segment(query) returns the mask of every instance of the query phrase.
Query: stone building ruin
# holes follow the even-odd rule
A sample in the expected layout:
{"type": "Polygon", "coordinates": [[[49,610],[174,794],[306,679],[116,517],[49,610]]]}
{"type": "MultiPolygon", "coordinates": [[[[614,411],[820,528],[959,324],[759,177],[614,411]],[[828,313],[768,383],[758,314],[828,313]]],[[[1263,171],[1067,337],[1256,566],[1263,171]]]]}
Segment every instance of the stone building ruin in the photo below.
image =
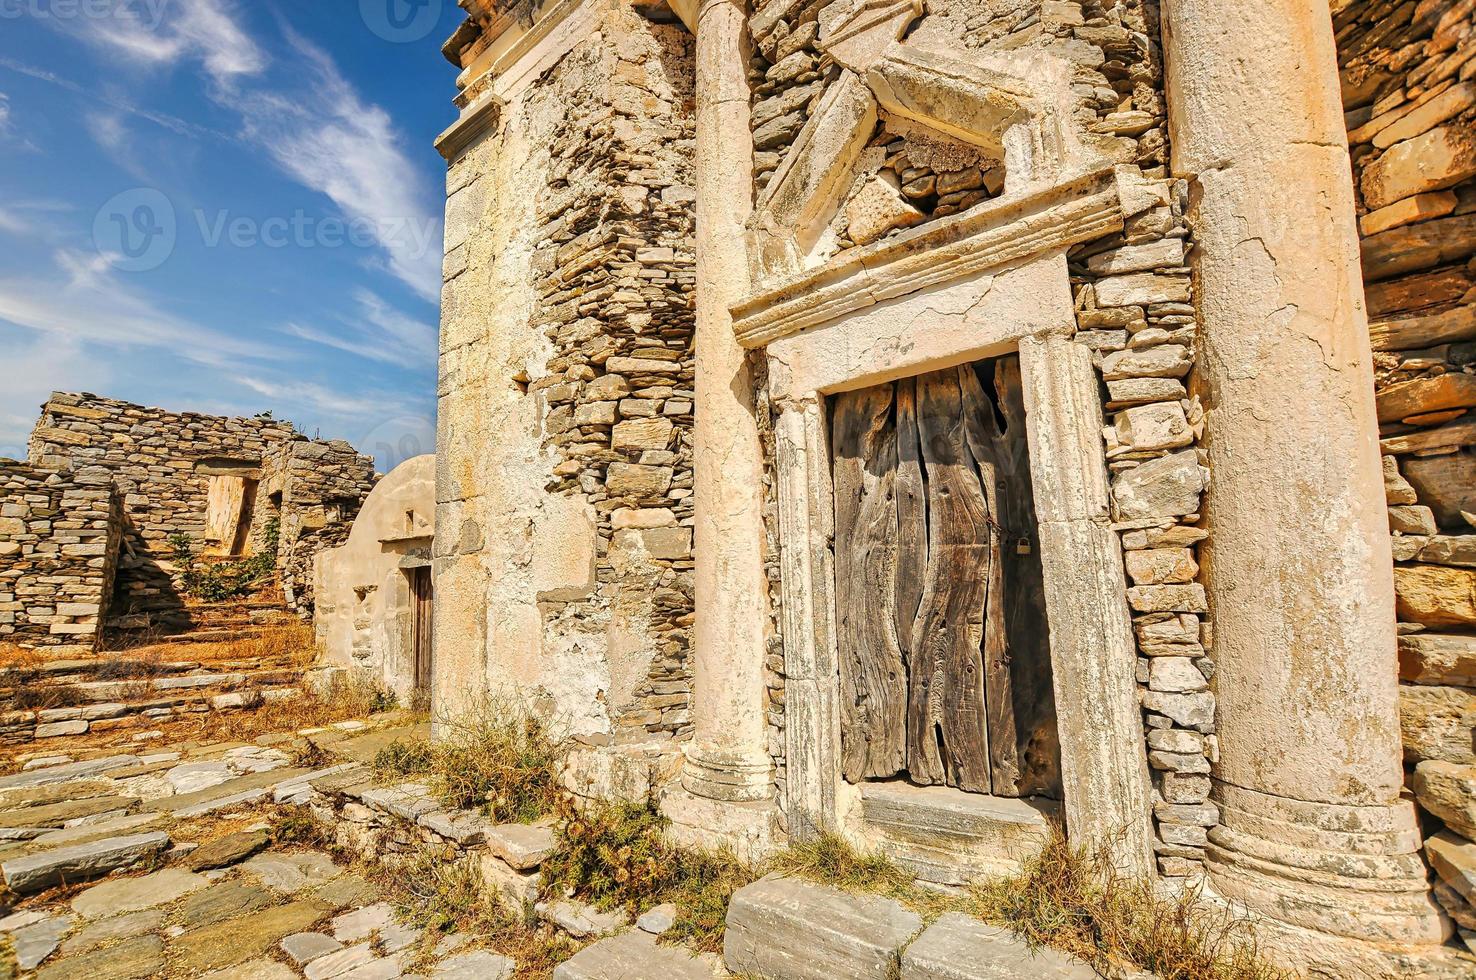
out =
{"type": "Polygon", "coordinates": [[[1471,975],[1460,944],[1476,938],[1476,673],[1472,343],[1476,343],[1476,92],[1472,5],[1457,1],[1221,4],[1194,0],[670,0],[459,0],[469,19],[448,42],[461,118],[437,142],[449,165],[434,541],[434,705],[452,713],[482,691],[511,691],[568,726],[578,745],[573,776],[589,795],[659,793],[678,836],[756,853],[827,830],[886,851],[926,879],[955,884],[1032,854],[1056,818],[1075,842],[1105,845],[1123,871],[1199,883],[1261,915],[1265,940],[1288,962],[1330,976],[1471,975]]]}
{"type": "Polygon", "coordinates": [[[325,674],[354,673],[395,694],[402,704],[410,705],[429,692],[431,681],[431,646],[434,611],[430,551],[435,529],[435,460],[430,454],[409,459],[384,476],[366,499],[344,544],[318,553],[315,562],[315,627],[319,648],[317,668],[325,674]]]}
{"type": "Polygon", "coordinates": [[[344,442],[310,440],[287,423],[267,416],[228,418],[155,409],[90,394],[56,392],[49,399],[31,436],[28,463],[0,459],[0,641],[91,652],[108,632],[123,636],[183,630],[192,624],[176,579],[175,538],[181,534],[208,559],[245,557],[276,543],[276,570],[290,607],[304,616],[312,611],[312,560],[318,552],[342,542],[375,480],[373,461],[344,442]]]}

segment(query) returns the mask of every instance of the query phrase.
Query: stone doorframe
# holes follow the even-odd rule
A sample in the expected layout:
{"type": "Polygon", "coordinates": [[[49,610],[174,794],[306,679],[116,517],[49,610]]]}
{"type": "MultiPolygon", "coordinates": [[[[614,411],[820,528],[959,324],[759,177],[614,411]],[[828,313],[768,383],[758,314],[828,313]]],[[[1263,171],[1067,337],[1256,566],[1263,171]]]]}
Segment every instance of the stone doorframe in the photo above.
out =
{"type": "Polygon", "coordinates": [[[767,290],[734,307],[735,331],[744,347],[766,350],[776,421],[786,702],[788,814],[791,835],[802,838],[842,826],[849,807],[839,762],[840,722],[832,552],[834,509],[825,396],[1012,352],[1020,354],[1033,488],[1038,512],[1068,830],[1074,842],[1106,844],[1121,870],[1152,874],[1149,785],[1122,550],[1110,521],[1099,380],[1088,349],[1072,340],[1076,326],[1065,252],[1073,245],[1117,231],[1142,194],[1136,167],[1102,169],[1041,191],[997,201],[866,247],[847,250],[823,266],[767,290]]]}

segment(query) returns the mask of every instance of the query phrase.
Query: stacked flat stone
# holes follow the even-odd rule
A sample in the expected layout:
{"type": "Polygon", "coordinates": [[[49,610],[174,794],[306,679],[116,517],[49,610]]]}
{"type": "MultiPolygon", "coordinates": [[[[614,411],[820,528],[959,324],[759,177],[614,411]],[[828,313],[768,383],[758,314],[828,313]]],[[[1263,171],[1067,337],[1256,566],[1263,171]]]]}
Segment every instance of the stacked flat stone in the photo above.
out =
{"type": "Polygon", "coordinates": [[[0,459],[0,642],[11,642],[30,647],[46,647],[58,653],[91,651],[96,645],[110,596],[123,527],[121,503],[106,469],[89,466],[66,472],[48,471],[12,460],[0,459]]]}
{"type": "Polygon", "coordinates": [[[545,377],[513,379],[541,401],[545,446],[557,454],[547,487],[550,492],[582,496],[596,513],[596,588],[592,595],[542,602],[545,622],[584,629],[631,613],[656,652],[646,676],[616,719],[616,741],[683,736],[690,732],[691,679],[688,658],[693,611],[692,560],[693,517],[692,468],[694,274],[691,80],[694,41],[679,26],[647,25],[668,54],[661,65],[621,46],[607,86],[581,86],[561,96],[567,107],[552,141],[552,186],[537,215],[541,226],[534,261],[538,302],[531,320],[553,346],[545,377]]]}
{"type": "Polygon", "coordinates": [[[1077,248],[1070,257],[1078,308],[1078,342],[1090,347],[1107,389],[1106,461],[1112,480],[1113,517],[1123,545],[1137,645],[1149,764],[1154,773],[1156,846],[1160,871],[1168,877],[1200,873],[1209,830],[1219,823],[1219,811],[1209,800],[1211,763],[1216,755],[1214,694],[1209,690],[1213,672],[1205,590],[1198,582],[1197,545],[1209,535],[1197,526],[1207,475],[1196,446],[1203,433],[1202,410],[1183,384],[1194,361],[1197,324],[1186,256],[1188,231],[1184,216],[1188,187],[1180,180],[1154,183],[1121,234],[1077,248]]]}
{"type": "Polygon", "coordinates": [[[839,69],[816,46],[819,31],[818,14],[828,0],[776,0],[758,7],[750,22],[755,48],[749,64],[749,79],[753,95],[752,122],[755,145],[754,165],[757,187],[764,188],[810,117],[828,85],[838,77],[839,69]]]}
{"type": "MultiPolygon", "coordinates": [[[[313,561],[318,553],[339,546],[346,540],[355,518],[376,481],[373,459],[358,452],[344,440],[306,441],[299,439],[270,446],[263,464],[263,491],[278,521],[278,574],[287,605],[305,619],[311,618],[313,607],[313,561]]],[[[254,521],[256,533],[264,531],[263,521],[254,521]]]]}
{"type": "Polygon", "coordinates": [[[249,537],[259,547],[272,520],[279,521],[278,569],[287,571],[298,611],[311,611],[311,557],[335,543],[332,535],[317,541],[316,530],[340,524],[344,533],[374,483],[373,461],[345,443],[308,440],[286,422],[265,415],[252,418],[224,418],[189,412],[177,413],[83,393],[53,392],[30,439],[30,463],[42,469],[97,473],[99,480],[109,476],[121,499],[125,521],[117,567],[115,597],[106,626],[127,630],[182,627],[189,623],[175,576],[171,538],[182,534],[199,543],[205,538],[210,473],[239,470],[261,481],[249,537]]]}
{"type": "Polygon", "coordinates": [[[1476,437],[1476,199],[1476,16],[1469,5],[1447,0],[1400,4],[1382,1],[1346,5],[1335,17],[1348,130],[1359,197],[1363,258],[1393,550],[1400,637],[1401,715],[1410,787],[1420,806],[1443,829],[1428,836],[1425,852],[1437,874],[1435,894],[1469,943],[1476,942],[1476,795],[1476,754],[1472,751],[1476,712],[1476,437]]]}

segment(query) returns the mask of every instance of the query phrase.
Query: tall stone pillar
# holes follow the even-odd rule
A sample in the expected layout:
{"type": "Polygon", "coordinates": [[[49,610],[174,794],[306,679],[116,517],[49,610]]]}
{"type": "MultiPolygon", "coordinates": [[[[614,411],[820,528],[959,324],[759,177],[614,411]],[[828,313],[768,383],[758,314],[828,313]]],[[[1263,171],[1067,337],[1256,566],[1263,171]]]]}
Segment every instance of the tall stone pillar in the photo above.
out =
{"type": "Polygon", "coordinates": [[[1203,333],[1196,374],[1207,412],[1209,466],[1207,578],[1213,620],[1220,757],[1214,773],[1223,825],[1212,832],[1207,865],[1214,890],[1290,925],[1387,945],[1441,941],[1443,925],[1427,894],[1413,807],[1398,799],[1402,781],[1391,551],[1380,465],[1353,193],[1329,7],[1300,0],[1163,0],[1164,36],[1174,173],[1190,180],[1196,280],[1203,333]]]}
{"type": "Polygon", "coordinates": [[[728,308],[746,293],[749,281],[744,229],[752,207],[752,156],[745,4],[740,0],[704,0],[698,9],[696,86],[697,118],[697,290],[694,456],[695,482],[695,544],[694,737],[687,754],[682,783],[690,793],[715,801],[752,802],[772,795],[772,765],[766,749],[764,668],[766,616],[766,580],[763,566],[762,453],[755,417],[753,382],[744,351],[736,341],[728,308]]]}

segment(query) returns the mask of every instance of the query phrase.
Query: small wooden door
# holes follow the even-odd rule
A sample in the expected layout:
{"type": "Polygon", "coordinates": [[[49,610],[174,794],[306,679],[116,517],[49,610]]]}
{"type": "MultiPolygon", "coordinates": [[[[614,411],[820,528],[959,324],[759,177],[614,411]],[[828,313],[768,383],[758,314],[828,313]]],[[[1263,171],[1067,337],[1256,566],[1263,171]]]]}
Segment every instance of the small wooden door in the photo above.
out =
{"type": "Polygon", "coordinates": [[[433,608],[433,582],[430,566],[411,569],[410,576],[412,613],[411,620],[412,649],[414,660],[414,685],[417,690],[428,691],[431,685],[433,608]]]}
{"type": "Polygon", "coordinates": [[[211,478],[207,490],[206,530],[204,536],[207,554],[226,556],[238,556],[246,553],[249,546],[249,533],[253,516],[258,481],[234,475],[216,475],[211,478]]]}
{"type": "Polygon", "coordinates": [[[837,634],[842,698],[842,768],[849,782],[904,776],[914,782],[1002,796],[1060,795],[1060,772],[1043,591],[1017,358],[1007,357],[839,395],[832,401],[837,634]]]}

